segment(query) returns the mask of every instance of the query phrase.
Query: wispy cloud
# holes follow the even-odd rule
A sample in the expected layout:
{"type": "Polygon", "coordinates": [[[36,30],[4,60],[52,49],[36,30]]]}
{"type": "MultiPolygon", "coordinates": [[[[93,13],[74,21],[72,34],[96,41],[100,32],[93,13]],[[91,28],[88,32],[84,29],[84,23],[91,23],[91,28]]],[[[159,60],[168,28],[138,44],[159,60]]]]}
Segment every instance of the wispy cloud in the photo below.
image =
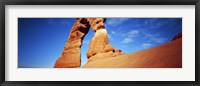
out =
{"type": "Polygon", "coordinates": [[[114,35],[115,35],[117,34],[113,31],[110,32],[114,35]]]}
{"type": "Polygon", "coordinates": [[[125,37],[127,35],[121,32],[114,31],[110,31],[108,35],[108,38],[112,40],[117,39],[115,38],[119,37],[122,38],[120,37],[125,37]]]}
{"type": "Polygon", "coordinates": [[[106,23],[111,26],[115,26],[120,24],[128,20],[128,18],[111,18],[107,19],[106,23]]]}
{"type": "Polygon", "coordinates": [[[123,43],[128,43],[133,42],[133,39],[129,38],[125,38],[122,42],[123,43]]]}
{"type": "Polygon", "coordinates": [[[145,36],[151,41],[158,43],[162,43],[166,41],[166,38],[162,37],[158,37],[161,35],[157,34],[151,34],[144,32],[143,31],[144,36],[145,36]]]}
{"type": "Polygon", "coordinates": [[[110,35],[108,33],[108,37],[110,40],[114,40],[114,38],[110,35]]]}
{"type": "Polygon", "coordinates": [[[144,25],[142,26],[147,26],[149,30],[150,29],[159,29],[164,26],[169,26],[167,27],[171,26],[175,26],[173,25],[177,26],[175,24],[177,23],[174,23],[178,20],[176,19],[172,19],[174,18],[169,19],[165,19],[165,21],[162,21],[162,19],[154,18],[150,18],[152,19],[147,19],[144,21],[144,25]]]}
{"type": "Polygon", "coordinates": [[[139,31],[137,30],[132,30],[127,33],[128,37],[136,37],[139,33],[139,31]]]}
{"type": "Polygon", "coordinates": [[[141,46],[146,49],[147,49],[151,47],[153,45],[149,43],[145,43],[141,46]]]}
{"type": "Polygon", "coordinates": [[[163,25],[163,22],[159,22],[159,19],[155,18],[150,18],[152,19],[147,19],[144,21],[144,25],[149,27],[148,28],[148,29],[152,29],[157,28],[163,25]]]}
{"type": "Polygon", "coordinates": [[[161,43],[165,42],[166,38],[159,37],[161,38],[151,38],[151,40],[155,41],[153,42],[161,43]]]}
{"type": "Polygon", "coordinates": [[[139,30],[131,30],[126,33],[128,34],[123,34],[127,36],[128,37],[124,38],[125,39],[121,42],[124,43],[128,43],[133,42],[133,39],[139,35],[139,30]]]}

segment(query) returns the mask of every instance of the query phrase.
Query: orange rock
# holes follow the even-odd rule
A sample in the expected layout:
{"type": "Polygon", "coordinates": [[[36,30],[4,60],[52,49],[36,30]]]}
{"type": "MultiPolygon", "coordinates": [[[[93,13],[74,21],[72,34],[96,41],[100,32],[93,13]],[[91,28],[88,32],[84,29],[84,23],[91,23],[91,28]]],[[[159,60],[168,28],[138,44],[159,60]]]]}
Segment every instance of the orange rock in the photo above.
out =
{"type": "Polygon", "coordinates": [[[86,55],[90,62],[91,61],[92,61],[96,59],[100,59],[106,57],[112,57],[123,54],[121,51],[122,50],[118,50],[114,48],[113,48],[111,44],[109,44],[108,35],[104,25],[105,19],[106,18],[95,18],[97,19],[93,19],[91,23],[91,26],[94,31],[95,31],[95,35],[94,36],[90,41],[89,45],[89,49],[86,55]]]}
{"type": "Polygon", "coordinates": [[[182,32],[178,34],[170,41],[172,41],[182,37],[182,32]]]}
{"type": "Polygon", "coordinates": [[[91,25],[92,28],[95,32],[100,29],[104,29],[105,28],[104,23],[106,19],[104,18],[96,18],[92,20],[91,25]]]}
{"type": "Polygon", "coordinates": [[[54,66],[56,68],[71,68],[80,67],[81,64],[80,59],[81,57],[80,52],[80,48],[82,44],[82,41],[85,35],[87,34],[90,27],[90,25],[88,21],[86,20],[88,19],[82,18],[78,18],[74,24],[70,32],[68,39],[66,43],[63,51],[61,55],[57,60],[54,66]]]}
{"type": "Polygon", "coordinates": [[[105,19],[103,18],[77,18],[77,19],[72,28],[70,32],[69,37],[67,41],[63,51],[61,55],[57,60],[54,66],[56,68],[73,68],[80,67],[81,62],[80,48],[82,44],[82,41],[85,35],[87,34],[91,24],[92,26],[95,31],[98,30],[97,32],[96,32],[95,36],[92,41],[96,41],[90,43],[91,48],[97,48],[95,49],[90,49],[90,50],[87,54],[88,57],[90,57],[96,54],[96,53],[103,52],[103,50],[106,44],[108,44],[108,38],[107,33],[105,29],[103,30],[99,30],[100,29],[103,27],[104,29],[104,23],[100,21],[105,21],[105,19]],[[101,26],[96,26],[99,25],[100,25],[101,23],[101,26]],[[96,40],[97,39],[99,40],[96,40]]]}
{"type": "Polygon", "coordinates": [[[110,58],[109,55],[97,55],[96,58],[100,58],[102,59],[94,60],[92,59],[96,59],[92,57],[91,57],[87,63],[82,67],[85,68],[182,68],[182,38],[179,38],[175,40],[167,43],[160,46],[159,46],[145,50],[140,51],[129,54],[118,55],[114,57],[110,58]],[[109,56],[107,57],[105,56],[109,56]],[[91,60],[93,61],[90,61],[91,60]]]}

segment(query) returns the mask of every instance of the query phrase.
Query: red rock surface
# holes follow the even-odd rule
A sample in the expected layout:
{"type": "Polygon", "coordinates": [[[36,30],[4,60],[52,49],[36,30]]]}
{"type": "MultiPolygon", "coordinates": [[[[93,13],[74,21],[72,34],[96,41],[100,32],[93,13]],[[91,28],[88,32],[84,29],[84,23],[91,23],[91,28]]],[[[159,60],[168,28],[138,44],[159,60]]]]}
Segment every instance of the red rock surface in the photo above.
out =
{"type": "Polygon", "coordinates": [[[182,38],[179,38],[175,40],[167,43],[160,46],[159,46],[145,50],[140,51],[129,54],[119,55],[115,57],[109,58],[105,58],[89,62],[88,60],[87,64],[84,65],[83,68],[181,68],[182,66],[182,38]]]}
{"type": "Polygon", "coordinates": [[[170,41],[172,41],[182,37],[182,32],[178,34],[170,41]]]}
{"type": "Polygon", "coordinates": [[[86,20],[88,19],[82,18],[78,18],[74,24],[70,32],[70,34],[66,43],[63,51],[61,55],[57,60],[54,66],[54,68],[73,68],[80,67],[81,63],[80,61],[81,57],[80,52],[80,48],[82,44],[82,41],[84,37],[87,33],[90,27],[90,25],[88,21],[86,20]]]}
{"type": "Polygon", "coordinates": [[[107,30],[106,30],[104,25],[105,19],[103,18],[96,18],[91,22],[91,26],[92,28],[95,32],[95,33],[94,37],[90,40],[89,45],[89,49],[86,55],[88,59],[89,58],[90,58],[89,61],[105,58],[109,58],[114,57],[118,55],[122,55],[124,53],[120,51],[122,50],[119,50],[113,47],[112,46],[109,42],[108,37],[107,30]]]}

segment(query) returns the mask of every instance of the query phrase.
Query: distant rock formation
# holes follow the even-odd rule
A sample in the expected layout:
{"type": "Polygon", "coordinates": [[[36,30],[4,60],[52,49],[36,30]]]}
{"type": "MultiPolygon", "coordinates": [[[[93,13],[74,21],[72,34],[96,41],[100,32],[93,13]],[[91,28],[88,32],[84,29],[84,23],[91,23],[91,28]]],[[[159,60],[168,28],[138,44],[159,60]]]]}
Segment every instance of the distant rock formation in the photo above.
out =
{"type": "Polygon", "coordinates": [[[61,55],[57,60],[54,66],[54,68],[73,68],[80,67],[81,64],[80,59],[81,59],[80,48],[82,44],[82,41],[85,35],[88,33],[90,26],[89,21],[88,23],[87,19],[83,18],[78,18],[74,24],[70,32],[68,39],[66,43],[63,51],[61,55]]]}
{"type": "Polygon", "coordinates": [[[182,37],[182,32],[178,34],[170,41],[172,41],[182,37]]]}
{"type": "Polygon", "coordinates": [[[89,45],[89,49],[86,56],[87,56],[88,60],[89,58],[88,62],[90,62],[94,60],[108,58],[114,57],[118,55],[122,55],[123,53],[122,51],[115,48],[109,43],[107,31],[105,28],[104,24],[105,20],[105,18],[95,18],[91,23],[92,30],[96,31],[95,32],[95,33],[94,37],[90,40],[89,45]]]}

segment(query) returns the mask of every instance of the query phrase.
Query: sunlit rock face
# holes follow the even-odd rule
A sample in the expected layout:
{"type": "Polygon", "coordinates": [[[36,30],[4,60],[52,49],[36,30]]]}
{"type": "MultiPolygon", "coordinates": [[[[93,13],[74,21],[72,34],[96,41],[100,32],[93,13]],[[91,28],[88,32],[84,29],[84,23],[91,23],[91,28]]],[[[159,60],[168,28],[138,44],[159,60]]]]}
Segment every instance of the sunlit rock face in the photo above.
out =
{"type": "Polygon", "coordinates": [[[81,63],[81,55],[80,48],[82,44],[82,41],[85,35],[87,34],[90,27],[91,26],[95,33],[94,37],[91,40],[89,45],[89,49],[87,53],[88,61],[92,61],[97,59],[101,59],[109,57],[115,57],[115,56],[123,54],[120,50],[113,48],[111,44],[109,44],[108,35],[104,25],[105,18],[78,18],[74,24],[70,32],[69,37],[67,41],[63,51],[61,55],[57,60],[54,66],[56,68],[73,68],[80,67],[81,63]]]}
{"type": "Polygon", "coordinates": [[[105,20],[105,18],[95,18],[91,23],[92,30],[94,30],[95,34],[93,38],[90,40],[89,45],[89,49],[86,56],[87,56],[88,60],[89,58],[88,62],[92,62],[90,61],[106,58],[110,58],[114,57],[118,55],[122,55],[123,53],[122,51],[117,49],[113,47],[112,46],[109,42],[107,31],[105,28],[104,24],[105,20]]]}
{"type": "Polygon", "coordinates": [[[110,52],[99,54],[94,55],[94,58],[92,56],[87,63],[82,67],[85,68],[182,68],[182,38],[181,34],[176,36],[174,37],[176,39],[165,44],[159,46],[144,50],[128,54],[118,55],[113,58],[111,58],[109,57],[111,56],[106,54],[110,54],[113,52],[110,52]],[[95,59],[96,58],[101,58],[100,60],[96,60],[90,61],[91,59],[95,59]]]}
{"type": "Polygon", "coordinates": [[[80,67],[81,63],[80,58],[81,60],[80,48],[82,44],[82,41],[85,35],[88,33],[90,26],[89,21],[88,23],[87,19],[83,18],[78,18],[74,24],[70,32],[68,39],[66,43],[63,51],[61,55],[57,60],[54,66],[56,68],[73,68],[80,67]]]}

